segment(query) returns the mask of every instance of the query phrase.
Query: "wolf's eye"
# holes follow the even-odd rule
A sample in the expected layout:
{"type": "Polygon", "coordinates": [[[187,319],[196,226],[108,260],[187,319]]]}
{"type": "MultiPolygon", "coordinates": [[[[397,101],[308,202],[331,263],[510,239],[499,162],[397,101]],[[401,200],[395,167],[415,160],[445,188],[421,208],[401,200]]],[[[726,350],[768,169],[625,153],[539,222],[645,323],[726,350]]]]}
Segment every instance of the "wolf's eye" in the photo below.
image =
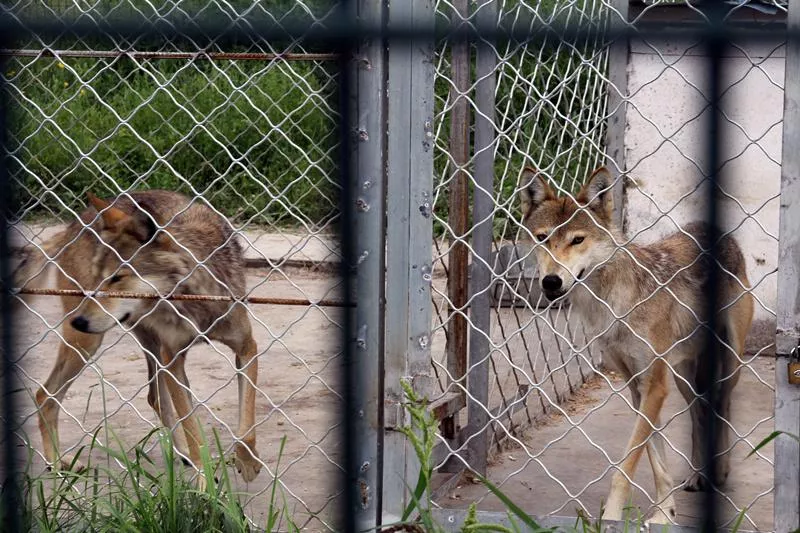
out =
{"type": "Polygon", "coordinates": [[[539,242],[542,242],[547,239],[547,234],[543,233],[538,233],[540,234],[535,235],[535,239],[539,242]]]}
{"type": "Polygon", "coordinates": [[[583,236],[577,236],[575,237],[574,237],[571,243],[571,245],[576,245],[580,244],[584,241],[585,237],[583,236]]]}
{"type": "Polygon", "coordinates": [[[109,281],[109,284],[113,284],[118,282],[122,280],[122,276],[117,274],[117,275],[112,276],[109,281]]]}

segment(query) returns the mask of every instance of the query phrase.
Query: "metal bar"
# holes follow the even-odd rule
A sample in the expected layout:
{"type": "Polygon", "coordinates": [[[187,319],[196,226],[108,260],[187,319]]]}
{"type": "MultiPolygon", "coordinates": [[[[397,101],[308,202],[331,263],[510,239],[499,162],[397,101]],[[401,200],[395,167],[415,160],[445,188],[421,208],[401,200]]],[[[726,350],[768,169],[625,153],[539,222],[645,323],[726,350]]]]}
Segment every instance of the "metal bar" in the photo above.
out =
{"type": "MultiPolygon", "coordinates": [[[[387,197],[386,230],[387,234],[386,311],[384,368],[384,424],[382,516],[382,523],[398,522],[407,503],[406,472],[408,467],[409,451],[405,436],[394,429],[406,424],[403,403],[403,391],[399,382],[409,374],[407,368],[409,348],[410,282],[408,270],[411,240],[409,215],[410,195],[411,126],[412,106],[409,84],[412,60],[412,47],[409,41],[393,40],[389,42],[388,59],[388,77],[387,126],[388,134],[387,197]]],[[[408,22],[413,14],[412,1],[393,4],[389,12],[388,27],[408,22]]]]}
{"type": "MultiPolygon", "coordinates": [[[[183,294],[175,294],[161,295],[153,293],[141,293],[110,291],[86,291],[78,289],[17,288],[12,288],[10,292],[14,294],[41,296],[73,296],[91,298],[146,299],[159,299],[177,301],[233,301],[258,305],[314,306],[319,307],[356,307],[357,302],[352,299],[350,301],[326,299],[314,300],[299,298],[262,297],[249,297],[239,298],[221,295],[183,294]]],[[[471,309],[471,304],[467,304],[465,309],[471,309]]],[[[390,425],[386,427],[395,427],[390,425]]]]}
{"type": "MultiPolygon", "coordinates": [[[[286,21],[248,20],[246,24],[231,26],[230,20],[206,21],[201,25],[189,20],[168,20],[174,33],[201,43],[218,46],[241,45],[242,40],[279,41],[294,38],[309,42],[339,43],[355,38],[385,38],[410,39],[415,37],[428,38],[474,39],[478,37],[495,39],[501,44],[524,41],[530,46],[543,46],[551,50],[559,42],[577,42],[583,40],[609,39],[624,34],[632,36],[665,37],[681,40],[697,40],[706,36],[705,28],[699,24],[680,27],[660,21],[639,21],[634,28],[602,28],[597,25],[579,25],[566,19],[547,21],[547,32],[533,32],[529,23],[518,20],[507,20],[493,28],[481,30],[480,36],[472,24],[463,24],[460,19],[440,24],[433,30],[422,30],[406,27],[399,27],[388,33],[380,21],[371,25],[363,24],[355,31],[352,22],[339,14],[326,18],[325,23],[310,26],[306,23],[286,21]],[[559,35],[560,39],[552,39],[553,35],[559,35]]],[[[80,38],[95,35],[99,32],[112,32],[115,37],[128,40],[153,38],[164,39],[163,27],[159,25],[144,26],[139,22],[97,22],[83,16],[80,20],[57,19],[22,19],[4,16],[0,21],[0,30],[19,39],[24,39],[39,35],[59,35],[69,31],[71,37],[80,38]]],[[[738,12],[739,22],[730,26],[736,39],[774,40],[776,36],[784,35],[781,13],[771,17],[738,12]],[[764,20],[764,25],[754,25],[753,20],[764,20]]]]}
{"type": "MultiPolygon", "coordinates": [[[[353,148],[353,172],[349,177],[352,194],[348,208],[353,209],[351,226],[343,225],[343,232],[355,227],[354,250],[348,262],[357,272],[356,291],[355,329],[349,333],[355,337],[355,347],[350,372],[354,380],[346,385],[357,389],[354,405],[347,415],[353,419],[352,451],[349,492],[355,491],[355,508],[350,510],[355,516],[355,526],[361,531],[378,526],[382,492],[381,457],[383,430],[382,402],[384,265],[384,179],[385,127],[384,116],[385,76],[383,39],[379,36],[358,39],[346,76],[352,80],[354,91],[348,103],[353,127],[342,140],[353,148]]],[[[356,26],[382,24],[384,4],[370,0],[355,0],[350,7],[356,26]]]]}
{"type": "MultiPolygon", "coordinates": [[[[629,40],[627,36],[620,36],[609,46],[608,65],[608,99],[607,103],[610,114],[607,121],[606,140],[606,165],[614,180],[612,195],[614,207],[614,223],[624,231],[625,213],[625,191],[623,175],[626,167],[625,154],[625,132],[627,121],[626,113],[627,107],[625,99],[628,93],[628,78],[629,40]]],[[[611,0],[609,19],[609,25],[628,23],[629,0],[611,0]]]]}
{"type": "MultiPolygon", "coordinates": [[[[720,5],[713,5],[710,9],[709,35],[706,41],[708,54],[709,78],[710,119],[706,140],[708,182],[706,196],[706,220],[710,229],[709,241],[711,262],[707,275],[706,302],[704,321],[706,326],[705,339],[706,346],[704,356],[708,361],[708,370],[698,381],[698,389],[702,391],[701,406],[706,412],[703,427],[703,473],[711,484],[716,478],[716,467],[718,447],[717,436],[718,417],[717,402],[717,384],[718,366],[721,359],[720,346],[717,340],[718,324],[718,310],[722,303],[718,299],[720,284],[720,270],[718,241],[720,236],[717,198],[723,177],[720,172],[720,153],[723,117],[720,103],[723,72],[722,51],[727,44],[722,33],[724,12],[720,5]]],[[[702,531],[716,531],[719,504],[714,490],[704,492],[701,525],[702,531]]]]}
{"type": "Polygon", "coordinates": [[[221,301],[240,302],[250,304],[258,304],[300,306],[337,307],[355,307],[357,302],[322,299],[315,301],[301,298],[249,297],[237,298],[233,296],[218,295],[174,294],[163,295],[151,293],[141,293],[110,291],[86,291],[78,289],[48,289],[24,288],[10,290],[14,294],[22,294],[42,296],[75,296],[89,298],[106,298],[183,301],[221,301]]]}
{"type": "MultiPolygon", "coordinates": [[[[480,510],[476,512],[476,517],[479,523],[503,526],[506,529],[522,532],[528,532],[533,531],[527,526],[520,523],[513,514],[508,512],[486,511],[480,510]]],[[[442,526],[442,530],[446,532],[460,532],[468,513],[467,509],[433,509],[432,514],[435,521],[442,526]]],[[[548,515],[539,517],[535,516],[530,517],[542,528],[553,528],[557,531],[575,531],[577,521],[576,517],[548,515]]],[[[636,523],[635,531],[646,533],[696,533],[700,530],[696,527],[659,524],[642,524],[636,523]]],[[[604,525],[610,526],[608,531],[630,531],[635,529],[629,521],[604,521],[604,525]]],[[[727,529],[717,529],[719,533],[731,532],[727,529]]],[[[754,533],[750,531],[736,530],[740,533],[754,533]]],[[[493,530],[487,527],[486,530],[493,530]]]]}
{"type": "MultiPolygon", "coordinates": [[[[800,197],[800,153],[797,149],[800,138],[800,0],[790,0],[787,17],[787,25],[790,32],[786,47],[780,205],[778,268],[776,358],[775,371],[775,430],[800,436],[800,386],[790,384],[788,380],[788,366],[792,354],[796,354],[800,337],[800,247],[800,212],[797,208],[800,197]]],[[[779,531],[792,531],[800,527],[800,443],[785,435],[779,435],[774,442],[774,530],[779,531]]]]}
{"type": "Polygon", "coordinates": [[[127,58],[141,60],[172,59],[213,60],[244,60],[267,61],[281,60],[286,61],[336,61],[340,56],[335,53],[270,53],[248,52],[207,52],[203,51],[191,52],[156,52],[121,50],[62,50],[40,49],[0,49],[0,56],[7,57],[67,58],[89,58],[106,59],[127,58]]]}
{"type": "MultiPolygon", "coordinates": [[[[8,289],[12,284],[12,271],[9,259],[9,222],[12,218],[12,185],[6,159],[0,165],[0,348],[2,369],[2,404],[3,448],[0,460],[0,470],[4,479],[0,499],[0,513],[3,517],[3,526],[8,531],[18,531],[20,526],[20,494],[18,484],[19,478],[17,470],[17,430],[16,395],[11,392],[17,387],[15,383],[17,372],[14,350],[13,299],[8,289]]],[[[7,138],[6,105],[6,92],[0,85],[0,148],[5,152],[7,138]]],[[[0,63],[0,68],[5,71],[4,65],[0,63]]]]}
{"type": "MultiPolygon", "coordinates": [[[[359,444],[358,432],[361,428],[356,416],[363,403],[363,396],[359,395],[359,359],[364,357],[353,340],[358,326],[358,312],[354,310],[344,313],[342,336],[344,362],[342,366],[342,396],[344,407],[342,413],[344,474],[339,483],[343,486],[339,520],[344,533],[360,531],[365,513],[359,504],[358,481],[358,460],[360,456],[356,448],[359,444]]],[[[345,299],[350,299],[359,284],[353,278],[349,267],[357,265],[356,247],[359,239],[346,229],[353,228],[356,219],[353,203],[355,199],[352,164],[352,137],[353,111],[352,94],[355,84],[352,78],[350,60],[353,50],[353,42],[345,41],[340,43],[339,78],[339,109],[341,115],[339,125],[340,152],[339,165],[341,189],[340,214],[343,229],[340,233],[342,259],[340,275],[342,279],[345,299]]],[[[355,19],[356,15],[352,0],[339,0],[340,8],[355,19]]]]}
{"type": "MultiPolygon", "coordinates": [[[[477,45],[476,68],[475,159],[474,174],[472,247],[473,252],[470,314],[471,324],[469,348],[468,407],[469,425],[474,426],[477,433],[469,442],[469,464],[474,471],[485,476],[488,462],[489,428],[490,418],[488,410],[489,400],[489,358],[491,354],[491,322],[490,318],[491,298],[490,291],[493,273],[492,257],[494,197],[495,93],[496,53],[492,42],[480,38],[477,45]]],[[[476,8],[476,22],[480,28],[489,27],[497,23],[497,3],[492,0],[482,0],[476,8]]]]}
{"type": "MultiPolygon", "coordinates": [[[[432,296],[431,291],[433,219],[432,210],[434,163],[433,157],[434,149],[433,129],[434,107],[435,46],[432,38],[421,37],[411,40],[412,53],[410,79],[410,89],[412,109],[411,124],[411,151],[408,156],[410,162],[409,187],[409,262],[407,266],[409,282],[408,328],[408,375],[415,393],[422,397],[430,397],[434,388],[433,369],[431,359],[432,296]]],[[[435,22],[435,0],[413,0],[413,26],[432,32],[435,22]]],[[[407,462],[405,482],[417,480],[420,467],[417,456],[409,445],[409,458],[407,462]]]]}
{"type": "MultiPolygon", "coordinates": [[[[389,48],[388,115],[387,282],[387,301],[385,363],[385,412],[383,517],[385,522],[395,522],[409,502],[408,480],[418,479],[420,465],[414,450],[403,434],[391,430],[404,424],[403,397],[400,380],[409,379],[415,392],[422,397],[428,396],[432,389],[430,346],[431,308],[431,246],[432,226],[431,209],[433,178],[433,144],[432,133],[434,90],[434,54],[433,41],[429,39],[415,39],[411,41],[392,41],[389,48]]],[[[433,28],[434,6],[432,0],[414,0],[407,2],[393,3],[388,26],[408,24],[421,28],[433,28]]]]}
{"type": "MultiPolygon", "coordinates": [[[[463,314],[468,297],[468,249],[463,239],[468,230],[468,177],[465,170],[469,157],[469,111],[467,95],[470,82],[469,42],[464,39],[456,39],[451,44],[451,74],[453,86],[451,90],[450,135],[449,153],[453,168],[448,201],[448,222],[451,232],[451,248],[449,254],[449,275],[447,281],[450,319],[448,323],[447,368],[450,378],[464,386],[463,382],[466,370],[467,344],[467,322],[463,314]]],[[[469,0],[454,0],[453,8],[458,17],[466,19],[469,13],[469,0]]],[[[450,439],[455,437],[456,418],[448,418],[442,422],[443,437],[450,439]]]]}

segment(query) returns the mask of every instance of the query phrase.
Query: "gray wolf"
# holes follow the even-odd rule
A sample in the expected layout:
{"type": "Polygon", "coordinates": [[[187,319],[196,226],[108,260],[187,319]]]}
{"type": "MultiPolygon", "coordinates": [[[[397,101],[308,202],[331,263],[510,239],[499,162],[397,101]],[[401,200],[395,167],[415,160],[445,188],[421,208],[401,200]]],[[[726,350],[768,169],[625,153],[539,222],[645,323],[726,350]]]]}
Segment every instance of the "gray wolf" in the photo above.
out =
{"type": "MultiPolygon", "coordinates": [[[[192,397],[184,367],[188,348],[198,340],[216,340],[230,347],[235,354],[239,395],[239,424],[235,449],[236,467],[247,482],[257,477],[261,467],[256,448],[255,421],[255,397],[258,369],[257,350],[246,308],[240,301],[179,301],[108,298],[99,293],[92,298],[60,296],[66,319],[62,327],[63,339],[50,375],[35,395],[45,458],[52,467],[83,469],[80,463],[59,452],[58,416],[61,402],[72,382],[100,346],[105,332],[118,324],[131,333],[143,348],[148,368],[149,389],[147,400],[165,427],[173,429],[175,447],[196,466],[200,466],[202,435],[192,407],[192,397]]],[[[48,283],[47,270],[56,270],[57,288],[157,294],[202,294],[244,297],[245,291],[243,252],[228,221],[208,207],[175,192],[152,190],[131,193],[112,199],[101,199],[89,194],[90,206],[68,228],[39,247],[28,246],[14,278],[22,287],[40,287],[48,283]]]]}
{"type": "MultiPolygon", "coordinates": [[[[624,458],[615,470],[603,517],[619,521],[630,499],[631,481],[644,448],[647,452],[655,480],[657,508],[650,521],[669,524],[676,516],[672,479],[665,458],[660,412],[668,392],[668,375],[672,373],[678,389],[689,405],[692,421],[692,467],[699,470],[703,463],[702,429],[710,415],[699,399],[706,374],[712,370],[703,352],[706,344],[703,326],[710,259],[702,251],[709,248],[711,232],[705,224],[695,222],[653,244],[642,246],[630,243],[613,223],[612,178],[605,167],[595,171],[575,197],[559,197],[535,169],[527,169],[523,178],[527,184],[521,192],[523,223],[536,240],[535,250],[542,291],[549,300],[568,299],[587,330],[587,338],[594,340],[602,352],[603,360],[625,378],[638,414],[633,433],[628,442],[624,458]]],[[[719,449],[727,452],[730,446],[729,416],[732,391],[739,377],[739,363],[752,319],[754,306],[741,250],[733,238],[725,235],[717,245],[720,268],[719,304],[716,337],[720,341],[721,363],[718,369],[717,412],[721,418],[716,424],[719,449]]],[[[683,484],[686,490],[711,490],[711,485],[724,483],[729,471],[729,454],[720,455],[714,480],[708,480],[696,470],[683,484]]]]}

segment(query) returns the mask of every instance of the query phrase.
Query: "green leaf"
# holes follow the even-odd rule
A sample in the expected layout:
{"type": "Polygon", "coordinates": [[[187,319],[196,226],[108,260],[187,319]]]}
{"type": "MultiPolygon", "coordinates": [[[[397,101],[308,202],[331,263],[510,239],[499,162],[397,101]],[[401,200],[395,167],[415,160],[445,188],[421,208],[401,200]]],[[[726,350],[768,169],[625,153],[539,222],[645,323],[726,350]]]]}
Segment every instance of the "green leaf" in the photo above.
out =
{"type": "Polygon", "coordinates": [[[475,475],[509,510],[514,515],[533,531],[546,532],[551,532],[556,530],[553,528],[543,528],[535,522],[531,516],[526,513],[520,508],[497,487],[487,479],[479,475],[475,475]]]}
{"type": "Polygon", "coordinates": [[[800,443],[800,437],[792,434],[781,431],[773,431],[773,432],[756,445],[752,451],[747,454],[746,458],[751,456],[764,447],[776,438],[781,435],[785,435],[796,440],[800,443]]]}

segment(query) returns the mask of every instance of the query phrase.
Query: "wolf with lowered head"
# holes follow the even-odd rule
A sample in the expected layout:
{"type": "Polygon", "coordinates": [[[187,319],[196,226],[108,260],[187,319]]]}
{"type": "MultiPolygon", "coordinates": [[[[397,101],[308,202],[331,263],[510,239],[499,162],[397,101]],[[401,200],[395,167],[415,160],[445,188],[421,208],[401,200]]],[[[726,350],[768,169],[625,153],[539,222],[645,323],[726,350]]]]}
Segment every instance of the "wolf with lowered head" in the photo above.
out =
{"type": "Polygon", "coordinates": [[[61,344],[50,375],[35,395],[46,462],[56,468],[82,468],[81,464],[59,451],[58,417],[61,403],[69,387],[101,345],[105,333],[117,324],[131,332],[143,349],[148,368],[148,402],[165,426],[174,430],[176,448],[198,468],[201,463],[202,434],[192,407],[192,396],[184,366],[189,348],[197,341],[217,340],[231,348],[235,355],[239,394],[239,424],[235,449],[235,463],[246,482],[256,478],[261,468],[256,447],[255,422],[255,400],[258,375],[257,345],[253,337],[247,309],[241,301],[246,292],[243,251],[228,220],[204,204],[171,191],[151,190],[131,193],[104,200],[90,194],[90,206],[64,230],[39,247],[29,246],[14,279],[23,287],[41,287],[48,283],[47,270],[55,270],[57,288],[99,291],[93,297],[61,296],[64,319],[61,344]],[[159,298],[112,298],[103,295],[109,292],[168,295],[173,294],[221,295],[234,298],[226,301],[167,300],[159,298]]]}

